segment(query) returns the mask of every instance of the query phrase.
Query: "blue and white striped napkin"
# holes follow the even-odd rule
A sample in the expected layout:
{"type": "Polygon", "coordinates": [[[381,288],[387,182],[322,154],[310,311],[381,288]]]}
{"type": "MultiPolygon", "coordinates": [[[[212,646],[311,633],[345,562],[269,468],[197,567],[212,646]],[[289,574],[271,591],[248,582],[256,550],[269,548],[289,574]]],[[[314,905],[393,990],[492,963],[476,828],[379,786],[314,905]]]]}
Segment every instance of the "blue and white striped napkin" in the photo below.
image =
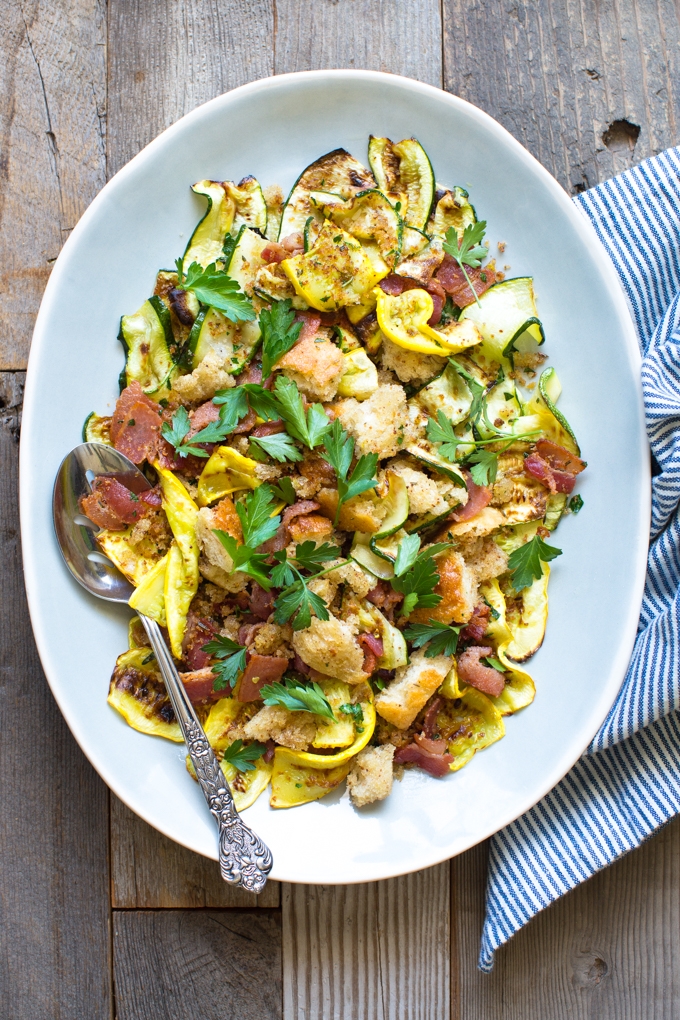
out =
{"type": "Polygon", "coordinates": [[[567,775],[537,806],[492,838],[484,925],[479,962],[480,970],[491,971],[495,950],[548,904],[637,846],[680,810],[680,457],[680,147],[663,153],[573,199],[594,226],[619,275],[631,305],[643,358],[642,376],[648,437],[660,471],[653,479],[653,509],[647,577],[637,637],[629,669],[614,706],[586,752],[567,775]]]}

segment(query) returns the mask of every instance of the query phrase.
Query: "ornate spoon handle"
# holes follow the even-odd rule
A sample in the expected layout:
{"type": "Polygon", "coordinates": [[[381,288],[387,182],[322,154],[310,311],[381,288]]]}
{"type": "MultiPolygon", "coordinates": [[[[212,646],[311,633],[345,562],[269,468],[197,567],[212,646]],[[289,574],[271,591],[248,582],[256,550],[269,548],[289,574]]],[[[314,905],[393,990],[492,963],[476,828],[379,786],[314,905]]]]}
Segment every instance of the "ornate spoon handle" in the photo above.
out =
{"type": "Polygon", "coordinates": [[[270,850],[242,820],[235,807],[233,799],[219,764],[193,708],[156,621],[139,614],[153,649],[200,785],[210,809],[217,822],[219,831],[219,861],[222,878],[228,883],[241,886],[246,890],[258,893],[264,888],[273,862],[270,850]]]}

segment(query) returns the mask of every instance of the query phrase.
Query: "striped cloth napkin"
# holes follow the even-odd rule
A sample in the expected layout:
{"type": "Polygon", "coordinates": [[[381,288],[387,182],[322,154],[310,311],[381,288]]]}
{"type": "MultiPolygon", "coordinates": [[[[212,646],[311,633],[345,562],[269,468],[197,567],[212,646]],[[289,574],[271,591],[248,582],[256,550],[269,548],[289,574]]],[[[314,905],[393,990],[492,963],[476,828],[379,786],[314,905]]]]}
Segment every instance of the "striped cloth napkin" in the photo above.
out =
{"type": "Polygon", "coordinates": [[[480,970],[491,971],[495,950],[548,904],[640,844],[680,810],[680,396],[680,149],[675,147],[574,198],[576,205],[589,218],[616,268],[629,300],[643,357],[642,375],[648,436],[654,458],[653,503],[648,569],[637,638],[628,671],[614,706],[590,746],[565,778],[537,805],[491,840],[486,910],[479,962],[480,970]]]}

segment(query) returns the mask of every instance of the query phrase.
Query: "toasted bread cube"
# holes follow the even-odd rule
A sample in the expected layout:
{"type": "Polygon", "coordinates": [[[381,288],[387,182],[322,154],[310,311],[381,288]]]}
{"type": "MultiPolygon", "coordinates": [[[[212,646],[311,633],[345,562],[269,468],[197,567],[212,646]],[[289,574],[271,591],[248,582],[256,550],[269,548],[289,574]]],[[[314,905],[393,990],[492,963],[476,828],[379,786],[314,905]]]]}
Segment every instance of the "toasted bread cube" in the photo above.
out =
{"type": "Polygon", "coordinates": [[[394,681],[375,697],[376,712],[399,729],[407,729],[428,700],[441,684],[452,667],[453,660],[445,655],[427,658],[422,650],[412,656],[409,665],[397,669],[394,681]]]}
{"type": "Polygon", "coordinates": [[[393,769],[392,764],[395,748],[393,744],[385,744],[379,747],[366,747],[355,757],[347,781],[347,786],[354,806],[359,807],[385,799],[391,793],[393,778],[393,769]]]}

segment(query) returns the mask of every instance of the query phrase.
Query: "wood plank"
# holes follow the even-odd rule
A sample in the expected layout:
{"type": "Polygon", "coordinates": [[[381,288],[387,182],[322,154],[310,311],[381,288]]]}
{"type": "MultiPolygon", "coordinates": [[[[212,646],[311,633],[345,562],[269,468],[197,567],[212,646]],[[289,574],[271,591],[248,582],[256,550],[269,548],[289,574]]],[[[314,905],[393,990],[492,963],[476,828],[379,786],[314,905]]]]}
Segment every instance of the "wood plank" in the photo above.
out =
{"type": "Polygon", "coordinates": [[[281,1016],[281,928],[279,912],[174,911],[115,911],[113,922],[114,948],[114,972],[117,1020],[246,1020],[278,1020],[281,1016]]]}
{"type": "Polygon", "coordinates": [[[276,74],[303,70],[333,68],[353,68],[385,71],[417,79],[438,87],[442,86],[441,31],[441,14],[439,0],[335,0],[322,4],[307,0],[276,0],[275,70],[276,74]]]}
{"type": "Polygon", "coordinates": [[[606,5],[593,0],[536,0],[530,3],[513,0],[444,0],[444,76],[446,89],[481,107],[497,119],[542,162],[569,192],[583,191],[634,163],[680,141],[680,8],[671,0],[614,0],[606,5]]]}
{"type": "Polygon", "coordinates": [[[73,226],[105,180],[106,20],[104,0],[32,0],[20,4],[14,0],[1,0],[2,28],[0,35],[0,267],[0,369],[25,369],[36,312],[52,265],[73,226]]]}
{"type": "Polygon", "coordinates": [[[278,907],[280,903],[280,883],[269,882],[260,896],[230,886],[221,879],[217,863],[176,844],[151,827],[111,794],[111,895],[113,908],[161,908],[278,907]]]}
{"type": "Polygon", "coordinates": [[[376,883],[347,886],[318,886],[284,885],[282,899],[283,924],[284,1020],[448,1020],[450,1013],[449,974],[449,863],[406,876],[376,883]]]}
{"type": "Polygon", "coordinates": [[[675,819],[645,844],[543,911],[498,952],[492,975],[481,974],[476,968],[483,914],[483,892],[486,867],[485,847],[477,848],[451,862],[458,906],[454,938],[461,976],[458,1011],[452,1016],[466,1020],[568,1020],[674,1020],[680,1013],[680,945],[677,934],[680,923],[680,818],[675,819]]]}
{"type": "Polygon", "coordinates": [[[2,924],[0,928],[0,1017],[16,1020],[58,1017],[62,1020],[110,1020],[110,1000],[107,791],[73,740],[45,682],[33,641],[23,587],[17,514],[18,434],[23,374],[0,373],[0,575],[2,579],[3,611],[0,615],[0,646],[4,650],[0,672],[0,772],[3,782],[0,822],[0,888],[2,892],[2,924]]]}
{"type": "Polygon", "coordinates": [[[155,0],[154,4],[140,0],[109,0],[109,50],[107,168],[109,177],[163,130],[198,105],[236,86],[273,74],[273,37],[274,23],[273,0],[254,0],[246,4],[233,0],[207,4],[201,0],[155,0]]]}

